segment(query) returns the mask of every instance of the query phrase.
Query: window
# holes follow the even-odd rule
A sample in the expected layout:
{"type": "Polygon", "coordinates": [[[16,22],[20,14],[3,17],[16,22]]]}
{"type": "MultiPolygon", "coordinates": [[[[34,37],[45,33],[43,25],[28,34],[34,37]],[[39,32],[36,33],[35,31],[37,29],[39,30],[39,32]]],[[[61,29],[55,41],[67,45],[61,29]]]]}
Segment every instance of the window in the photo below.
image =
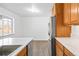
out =
{"type": "Polygon", "coordinates": [[[0,36],[4,36],[8,35],[13,34],[14,30],[13,32],[14,26],[13,27],[14,22],[12,18],[10,18],[6,17],[1,15],[0,20],[0,36]]]}

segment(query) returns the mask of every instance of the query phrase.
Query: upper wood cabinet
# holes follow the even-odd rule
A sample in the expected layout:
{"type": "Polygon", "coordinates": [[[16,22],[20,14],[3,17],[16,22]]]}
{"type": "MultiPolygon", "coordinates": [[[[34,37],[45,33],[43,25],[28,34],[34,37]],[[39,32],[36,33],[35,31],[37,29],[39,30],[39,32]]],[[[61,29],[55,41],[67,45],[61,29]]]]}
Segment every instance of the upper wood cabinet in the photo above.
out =
{"type": "Polygon", "coordinates": [[[63,13],[64,5],[63,3],[59,3],[55,4],[55,6],[56,10],[55,8],[56,12],[56,16],[55,14],[56,18],[56,31],[55,29],[56,33],[55,32],[56,35],[54,36],[59,37],[70,37],[71,33],[71,26],[65,26],[63,22],[64,21],[63,17],[64,19],[63,15],[64,17],[63,13]]]}
{"type": "Polygon", "coordinates": [[[77,4],[72,3],[71,6],[71,13],[70,11],[71,17],[71,25],[73,23],[74,25],[75,21],[79,20],[78,19],[78,15],[77,8],[78,10],[77,4]]]}
{"type": "Polygon", "coordinates": [[[64,6],[64,23],[66,24],[70,24],[71,23],[70,18],[71,20],[70,16],[70,12],[71,8],[70,9],[71,5],[72,4],[69,4],[65,3],[64,6]]]}
{"type": "Polygon", "coordinates": [[[67,25],[79,25],[79,4],[77,3],[64,3],[64,17],[63,21],[64,19],[64,24],[67,25]]]}

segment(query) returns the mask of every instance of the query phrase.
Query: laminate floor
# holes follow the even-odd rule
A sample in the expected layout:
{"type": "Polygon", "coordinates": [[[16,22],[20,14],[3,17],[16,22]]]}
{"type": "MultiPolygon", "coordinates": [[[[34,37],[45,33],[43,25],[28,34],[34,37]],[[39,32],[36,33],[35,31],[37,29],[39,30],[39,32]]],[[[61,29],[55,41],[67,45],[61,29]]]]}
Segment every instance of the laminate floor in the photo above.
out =
{"type": "Polygon", "coordinates": [[[33,41],[32,44],[32,56],[49,56],[48,47],[48,41],[33,41]]]}

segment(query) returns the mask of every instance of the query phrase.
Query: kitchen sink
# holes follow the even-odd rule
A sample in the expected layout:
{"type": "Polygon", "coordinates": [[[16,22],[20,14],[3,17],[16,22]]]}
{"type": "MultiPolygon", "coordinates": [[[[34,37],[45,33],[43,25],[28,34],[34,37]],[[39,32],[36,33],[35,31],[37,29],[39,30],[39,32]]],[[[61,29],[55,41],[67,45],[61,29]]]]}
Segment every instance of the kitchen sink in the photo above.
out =
{"type": "Polygon", "coordinates": [[[4,45],[0,47],[0,56],[7,56],[14,51],[19,47],[22,45],[4,45]]]}

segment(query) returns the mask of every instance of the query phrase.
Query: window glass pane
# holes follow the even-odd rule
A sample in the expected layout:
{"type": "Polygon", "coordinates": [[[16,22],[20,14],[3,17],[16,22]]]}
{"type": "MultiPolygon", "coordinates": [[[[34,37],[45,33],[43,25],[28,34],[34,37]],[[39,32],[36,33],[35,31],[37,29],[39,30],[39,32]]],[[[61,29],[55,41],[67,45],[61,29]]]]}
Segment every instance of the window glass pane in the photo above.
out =
{"type": "Polygon", "coordinates": [[[13,21],[12,23],[13,20],[12,19],[3,17],[3,18],[0,19],[0,36],[3,36],[8,35],[13,33],[13,21]]]}
{"type": "Polygon", "coordinates": [[[9,28],[9,34],[13,33],[12,32],[12,26],[13,28],[12,23],[11,21],[8,22],[9,26],[8,24],[9,28]]]}
{"type": "Polygon", "coordinates": [[[2,20],[0,20],[0,36],[2,36],[2,20]]]}
{"type": "Polygon", "coordinates": [[[9,25],[7,20],[4,20],[3,23],[3,35],[8,35],[9,31],[9,25]]]}
{"type": "Polygon", "coordinates": [[[12,20],[8,18],[4,18],[1,20],[6,21],[10,21],[12,20]]]}

